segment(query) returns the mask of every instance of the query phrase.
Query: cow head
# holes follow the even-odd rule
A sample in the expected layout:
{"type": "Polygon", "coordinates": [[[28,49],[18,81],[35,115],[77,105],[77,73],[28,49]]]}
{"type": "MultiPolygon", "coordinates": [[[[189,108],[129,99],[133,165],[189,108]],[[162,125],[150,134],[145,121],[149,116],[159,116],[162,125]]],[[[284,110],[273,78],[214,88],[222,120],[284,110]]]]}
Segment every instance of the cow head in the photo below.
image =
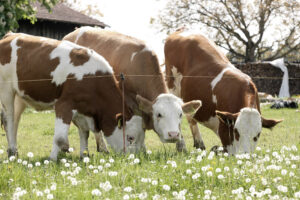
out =
{"type": "MultiPolygon", "coordinates": [[[[257,109],[245,107],[241,109],[239,113],[232,113],[226,112],[216,111],[216,114],[221,122],[227,126],[229,131],[227,136],[221,136],[224,137],[231,137],[231,144],[225,147],[229,154],[244,153],[250,153],[254,151],[258,141],[261,132],[263,127],[270,128],[274,126],[283,120],[267,120],[261,117],[261,116],[257,109]],[[233,136],[229,133],[233,132],[233,136]]],[[[219,133],[219,135],[223,133],[219,133]]]]}
{"type": "Polygon", "coordinates": [[[182,139],[181,132],[181,122],[183,113],[193,115],[201,106],[201,101],[197,100],[185,103],[181,99],[177,97],[172,94],[161,94],[152,102],[138,95],[136,96],[139,106],[140,110],[148,114],[152,117],[153,124],[153,128],[160,138],[161,141],[165,143],[173,143],[178,141],[182,139]]]}
{"type": "MultiPolygon", "coordinates": [[[[136,153],[145,148],[144,140],[145,138],[145,133],[142,127],[142,120],[141,116],[133,115],[130,120],[126,121],[125,130],[125,146],[126,152],[135,153],[136,153]]],[[[106,138],[107,143],[111,146],[114,151],[118,152],[122,152],[124,147],[123,142],[123,118],[122,114],[117,114],[116,118],[118,125],[110,136],[106,138]]]]}

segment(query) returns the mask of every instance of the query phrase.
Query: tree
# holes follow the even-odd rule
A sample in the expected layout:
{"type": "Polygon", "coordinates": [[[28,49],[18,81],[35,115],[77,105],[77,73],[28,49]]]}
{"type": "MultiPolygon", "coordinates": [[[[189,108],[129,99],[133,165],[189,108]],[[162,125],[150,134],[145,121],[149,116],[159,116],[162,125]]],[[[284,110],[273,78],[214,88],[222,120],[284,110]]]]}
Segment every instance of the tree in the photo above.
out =
{"type": "Polygon", "coordinates": [[[164,31],[168,33],[173,32],[184,25],[189,28],[205,30],[208,37],[215,40],[216,44],[227,50],[232,57],[238,60],[242,60],[246,62],[253,62],[257,60],[271,60],[282,57],[287,56],[300,50],[300,35],[299,31],[300,23],[300,0],[205,0],[170,0],[165,9],[160,12],[158,18],[154,19],[154,24],[158,25],[164,31]]]}
{"type": "Polygon", "coordinates": [[[36,16],[35,18],[36,11],[34,7],[33,3],[37,1],[39,2],[50,11],[51,9],[59,0],[5,0],[1,0],[0,3],[0,39],[6,32],[11,31],[15,31],[18,27],[18,20],[23,19],[28,19],[33,24],[36,20],[36,16]]]}

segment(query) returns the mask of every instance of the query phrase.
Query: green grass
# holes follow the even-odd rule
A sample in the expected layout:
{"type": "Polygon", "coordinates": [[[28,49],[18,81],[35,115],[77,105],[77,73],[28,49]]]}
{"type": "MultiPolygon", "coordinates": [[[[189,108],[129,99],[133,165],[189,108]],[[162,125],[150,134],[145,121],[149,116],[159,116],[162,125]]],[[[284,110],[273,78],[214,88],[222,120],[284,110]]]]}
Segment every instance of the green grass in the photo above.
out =
{"type": "MultiPolygon", "coordinates": [[[[206,198],[217,199],[234,199],[239,197],[243,199],[256,199],[260,196],[264,199],[276,198],[281,199],[285,197],[297,199],[300,194],[299,172],[300,162],[299,158],[300,138],[300,113],[290,109],[273,110],[263,106],[262,111],[264,118],[285,119],[272,130],[263,129],[258,146],[262,148],[248,157],[209,156],[210,152],[201,152],[194,149],[191,134],[187,123],[184,118],[182,129],[188,150],[187,154],[175,152],[175,144],[162,144],[156,134],[151,131],[146,132],[146,146],[152,153],[142,153],[135,155],[121,155],[113,153],[107,154],[101,154],[96,152],[95,140],[92,134],[89,140],[90,158],[89,162],[85,163],[79,159],[79,138],[76,127],[72,126],[69,135],[70,146],[74,148],[74,152],[69,154],[61,154],[60,159],[65,158],[66,163],[63,162],[44,164],[51,151],[54,126],[54,113],[38,113],[28,110],[23,114],[18,133],[18,145],[19,157],[12,161],[8,161],[6,153],[7,143],[4,131],[0,130],[0,149],[4,150],[4,154],[0,154],[0,199],[10,199],[25,191],[21,199],[47,199],[47,191],[52,195],[54,199],[121,199],[129,197],[131,199],[165,199],[202,199],[206,198]],[[101,191],[101,197],[91,194],[94,189],[101,191]],[[35,156],[31,158],[26,157],[28,152],[32,152],[35,156]],[[105,186],[100,187],[100,183],[105,183],[107,180],[106,189],[110,191],[105,191],[105,186]],[[36,196],[38,191],[43,192],[43,197],[36,196]],[[128,192],[123,190],[127,187],[131,187],[132,191],[128,192]],[[32,164],[32,169],[27,165],[32,164]],[[117,176],[111,176],[116,172],[117,176]],[[97,169],[98,173],[93,172],[97,169]]],[[[200,126],[200,130],[207,149],[215,145],[220,145],[220,139],[210,130],[200,126]]]]}

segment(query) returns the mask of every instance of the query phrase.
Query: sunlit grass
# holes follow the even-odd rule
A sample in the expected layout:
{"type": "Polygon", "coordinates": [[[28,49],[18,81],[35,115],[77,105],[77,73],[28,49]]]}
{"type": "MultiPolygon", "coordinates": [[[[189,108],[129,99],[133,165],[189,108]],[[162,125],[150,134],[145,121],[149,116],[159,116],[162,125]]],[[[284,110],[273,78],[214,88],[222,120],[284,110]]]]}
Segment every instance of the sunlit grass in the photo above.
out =
{"type": "MultiPolygon", "coordinates": [[[[69,134],[70,146],[74,148],[74,152],[60,155],[60,161],[56,163],[51,162],[47,164],[47,160],[51,150],[54,126],[54,114],[50,112],[35,113],[30,110],[23,114],[19,130],[18,141],[19,158],[9,160],[6,153],[7,143],[3,129],[0,133],[0,199],[10,199],[20,197],[20,199],[107,199],[234,199],[282,199],[286,197],[297,199],[300,195],[299,171],[300,163],[299,159],[300,137],[300,113],[290,109],[272,110],[267,107],[263,107],[262,112],[265,118],[285,119],[272,130],[264,129],[258,144],[259,148],[253,155],[244,155],[237,157],[222,155],[218,156],[208,151],[198,151],[193,148],[192,136],[185,118],[182,127],[184,136],[188,149],[188,153],[176,153],[174,144],[162,144],[154,133],[149,130],[146,134],[146,142],[148,153],[141,153],[137,155],[101,154],[96,152],[96,144],[92,133],[89,140],[90,158],[83,161],[79,159],[79,138],[76,127],[72,126],[69,134]],[[32,152],[34,157],[28,157],[28,152],[32,152]]],[[[212,131],[200,126],[205,144],[208,150],[215,145],[220,145],[220,141],[212,131]]]]}

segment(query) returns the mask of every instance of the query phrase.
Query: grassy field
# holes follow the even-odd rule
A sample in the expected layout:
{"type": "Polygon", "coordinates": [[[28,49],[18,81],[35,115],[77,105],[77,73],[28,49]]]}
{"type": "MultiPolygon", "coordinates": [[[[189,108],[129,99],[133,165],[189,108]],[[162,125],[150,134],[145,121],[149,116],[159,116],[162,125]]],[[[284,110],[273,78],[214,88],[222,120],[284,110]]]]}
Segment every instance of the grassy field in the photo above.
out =
{"type": "MultiPolygon", "coordinates": [[[[216,155],[207,151],[198,151],[192,147],[193,140],[187,123],[184,119],[182,130],[188,147],[188,153],[176,153],[174,144],[162,144],[154,133],[149,130],[146,134],[146,140],[147,152],[136,155],[101,154],[96,152],[96,145],[92,133],[89,140],[90,158],[83,161],[79,159],[79,138],[76,127],[72,126],[69,134],[70,146],[75,150],[71,154],[60,154],[60,160],[57,164],[47,160],[51,150],[54,125],[54,114],[50,112],[36,113],[29,109],[23,115],[19,129],[18,142],[19,157],[8,159],[6,153],[7,143],[4,131],[0,130],[0,199],[120,199],[261,199],[300,199],[300,193],[300,149],[300,113],[290,109],[272,110],[265,105],[262,109],[263,116],[267,118],[282,119],[285,120],[272,130],[263,129],[256,152],[250,155],[229,156],[225,155],[216,155]]],[[[201,126],[200,128],[207,150],[216,145],[220,145],[220,141],[213,132],[201,126]]]]}

